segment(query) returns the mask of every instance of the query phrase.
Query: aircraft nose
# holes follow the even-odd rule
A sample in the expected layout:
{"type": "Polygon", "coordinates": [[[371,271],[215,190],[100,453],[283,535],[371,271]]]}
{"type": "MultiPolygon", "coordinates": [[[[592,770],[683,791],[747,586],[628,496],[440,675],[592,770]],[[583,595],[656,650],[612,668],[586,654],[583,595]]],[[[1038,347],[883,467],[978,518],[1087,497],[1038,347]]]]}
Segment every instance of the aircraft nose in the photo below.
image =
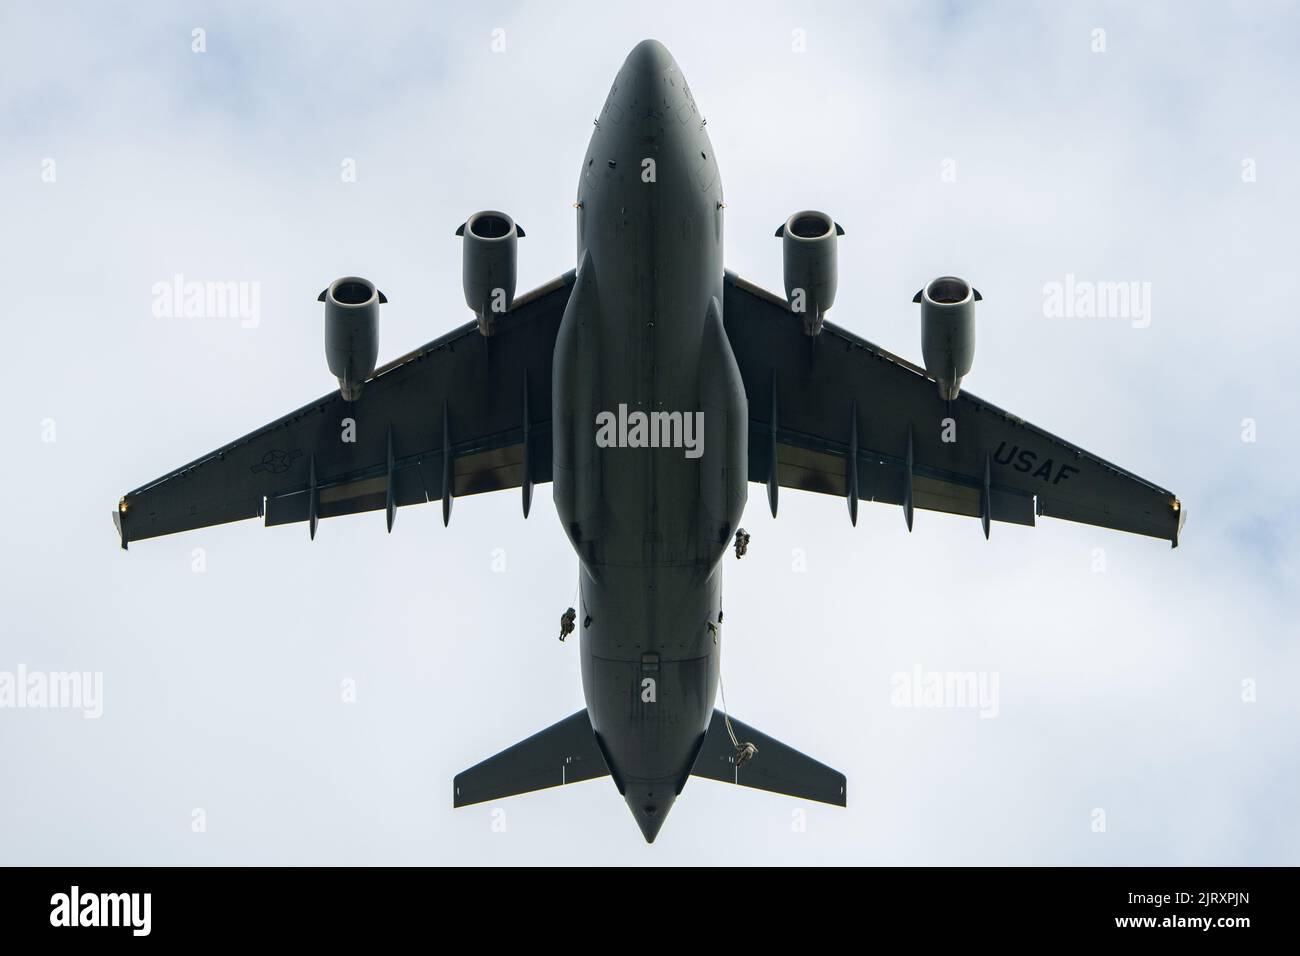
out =
{"type": "Polygon", "coordinates": [[[668,102],[680,95],[682,84],[679,68],[669,51],[658,40],[646,39],[637,44],[628,55],[619,76],[619,85],[625,107],[638,107],[659,110],[668,102]]]}
{"type": "Polygon", "coordinates": [[[625,798],[648,844],[654,842],[676,797],[674,789],[669,782],[658,784],[628,785],[625,791],[625,798]]]}
{"type": "Polygon", "coordinates": [[[672,56],[663,44],[654,39],[645,39],[637,44],[629,53],[625,62],[625,67],[640,75],[651,75],[663,72],[675,65],[672,56]]]}

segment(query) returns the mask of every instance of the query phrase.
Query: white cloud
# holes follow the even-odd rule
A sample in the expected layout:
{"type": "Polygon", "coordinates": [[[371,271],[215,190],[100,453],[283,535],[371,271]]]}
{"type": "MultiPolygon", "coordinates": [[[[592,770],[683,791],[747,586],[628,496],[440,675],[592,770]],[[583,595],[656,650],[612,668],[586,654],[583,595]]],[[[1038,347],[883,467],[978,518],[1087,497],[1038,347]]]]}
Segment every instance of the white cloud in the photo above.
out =
{"type": "Polygon", "coordinates": [[[1296,863],[1297,713],[1290,685],[1297,671],[1294,236],[1298,207],[1294,9],[1249,3],[1230,15],[1180,4],[954,7],[756,6],[673,4],[615,11],[597,4],[446,15],[414,3],[333,14],[316,6],[160,5],[123,20],[98,7],[6,9],[0,22],[4,301],[9,407],[0,425],[6,455],[1,666],[103,672],[108,706],[101,721],[59,720],[60,713],[0,714],[0,745],[18,783],[0,792],[0,829],[10,862],[79,863],[647,860],[640,836],[607,780],[507,801],[508,833],[492,834],[488,808],[450,811],[452,774],[582,706],[575,647],[554,641],[555,618],[571,598],[575,564],[544,490],[524,524],[514,494],[462,501],[446,531],[435,508],[403,511],[391,537],[376,514],[328,521],[310,547],[304,529],[233,525],[118,550],[107,513],[121,493],[328,390],[315,294],[337,274],[367,274],[389,295],[380,355],[388,359],[466,320],[453,230],[474,208],[503,207],[527,227],[519,286],[528,289],[573,265],[572,192],[590,124],[625,53],[646,35],[671,48],[707,116],[728,197],[728,265],[770,289],[781,287],[774,226],[795,208],[824,207],[847,228],[834,321],[909,358],[920,355],[913,292],[937,273],[964,274],[986,295],[970,390],[1179,493],[1191,511],[1182,547],[1050,521],[1033,530],[997,527],[986,544],[975,522],[921,513],[910,537],[896,509],[869,505],[851,530],[841,502],[786,493],[774,523],[757,487],[744,521],[754,536],[749,558],[727,568],[727,691],[738,716],[849,774],[850,808],[808,807],[807,833],[791,833],[789,799],[691,782],[652,852],[654,861],[1296,863]],[[913,666],[1000,673],[1000,716],[890,708],[889,674],[913,666]],[[150,287],[173,274],[261,282],[261,324],[153,318],[150,287]],[[1152,325],[1043,318],[1042,285],[1065,276],[1152,282],[1152,325]],[[357,681],[358,703],[339,706],[340,680],[357,681]],[[190,53],[190,29],[205,26],[209,52],[190,53]],[[495,547],[509,548],[509,574],[491,573],[495,547]],[[807,550],[809,573],[789,573],[793,547],[807,550]],[[1107,809],[1107,833],[1089,832],[1092,808],[1107,809]],[[191,808],[206,809],[207,833],[190,833],[191,808]],[[1242,704],[1240,681],[1257,679],[1258,703],[1242,704]],[[1241,419],[1257,419],[1258,442],[1241,443],[1241,419]],[[1089,52],[1095,26],[1107,29],[1107,53],[1089,52]],[[340,162],[355,158],[359,181],[341,184],[340,162]],[[190,572],[192,548],[206,548],[207,573],[190,572]],[[1107,573],[1091,573],[1092,548],[1106,548],[1107,573]],[[807,30],[808,52],[790,52],[794,28],[807,30]],[[506,53],[489,50],[493,27],[506,29],[506,53]],[[40,181],[44,158],[56,160],[57,182],[40,181]],[[1241,182],[1243,159],[1256,161],[1257,182],[1241,182]]]}

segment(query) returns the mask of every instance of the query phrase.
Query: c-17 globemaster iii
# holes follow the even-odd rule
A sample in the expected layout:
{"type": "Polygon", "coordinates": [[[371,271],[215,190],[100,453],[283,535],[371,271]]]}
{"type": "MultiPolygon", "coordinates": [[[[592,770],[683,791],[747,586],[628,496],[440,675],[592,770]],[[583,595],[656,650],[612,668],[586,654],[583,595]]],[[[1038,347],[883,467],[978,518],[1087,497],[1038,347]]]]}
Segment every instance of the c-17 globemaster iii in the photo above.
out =
{"type": "Polygon", "coordinates": [[[1185,515],[1174,495],[960,390],[973,361],[976,290],[959,277],[938,277],[917,293],[924,365],[920,368],[826,321],[836,292],[838,224],[822,211],[798,211],[781,224],[785,296],[772,295],[724,269],[722,178],[701,114],[679,66],[660,43],[646,39],[629,53],[605,101],[578,173],[576,268],[526,295],[515,297],[519,226],[503,211],[476,212],[463,225],[463,287],[475,320],[377,369],[379,310],[387,298],[366,278],[343,277],[324,289],[326,357],[339,389],[122,497],[114,516],[122,543],[257,516],[270,525],[306,522],[314,539],[319,518],[383,510],[390,530],[398,507],[439,500],[447,523],[455,497],[518,487],[526,518],[535,484],[551,481],[556,510],[580,562],[580,600],[565,624],[579,634],[586,708],[460,774],[452,784],[455,807],[609,775],[650,842],[691,775],[844,806],[845,776],[715,709],[722,636],[721,565],[733,542],[739,556],[749,540],[739,525],[750,481],[763,484],[774,516],[781,487],[841,496],[854,523],[863,500],[900,506],[909,531],[917,508],[979,518],[986,537],[993,521],[1030,525],[1044,515],[1176,541],[1185,515]],[[353,419],[352,441],[339,440],[344,418],[353,419]]]}

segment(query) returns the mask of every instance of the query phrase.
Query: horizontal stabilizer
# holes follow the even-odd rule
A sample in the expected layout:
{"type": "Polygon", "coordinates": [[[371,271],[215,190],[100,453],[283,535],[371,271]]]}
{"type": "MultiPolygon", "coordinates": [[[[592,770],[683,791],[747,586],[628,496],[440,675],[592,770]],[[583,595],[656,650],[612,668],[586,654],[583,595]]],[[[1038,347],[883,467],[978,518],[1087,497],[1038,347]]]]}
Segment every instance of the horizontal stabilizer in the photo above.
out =
{"type": "Polygon", "coordinates": [[[735,765],[736,750],[727,731],[723,711],[715,710],[701,750],[692,771],[692,775],[800,798],[842,806],[846,806],[846,779],[843,774],[733,718],[731,724],[740,743],[753,743],[757,752],[741,765],[735,765]]]}
{"type": "Polygon", "coordinates": [[[584,709],[466,770],[455,777],[453,807],[459,807],[609,775],[587,713],[584,709]]]}

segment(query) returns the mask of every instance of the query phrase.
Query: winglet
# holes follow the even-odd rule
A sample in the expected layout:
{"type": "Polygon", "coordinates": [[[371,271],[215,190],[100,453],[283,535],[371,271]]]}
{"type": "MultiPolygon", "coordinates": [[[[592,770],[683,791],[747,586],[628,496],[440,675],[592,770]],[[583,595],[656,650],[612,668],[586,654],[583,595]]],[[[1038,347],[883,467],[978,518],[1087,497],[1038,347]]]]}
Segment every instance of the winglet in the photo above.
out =
{"type": "Polygon", "coordinates": [[[115,526],[119,534],[121,550],[128,550],[128,540],[125,528],[124,518],[128,508],[125,496],[120,499],[118,507],[113,513],[113,518],[115,526]]]}

